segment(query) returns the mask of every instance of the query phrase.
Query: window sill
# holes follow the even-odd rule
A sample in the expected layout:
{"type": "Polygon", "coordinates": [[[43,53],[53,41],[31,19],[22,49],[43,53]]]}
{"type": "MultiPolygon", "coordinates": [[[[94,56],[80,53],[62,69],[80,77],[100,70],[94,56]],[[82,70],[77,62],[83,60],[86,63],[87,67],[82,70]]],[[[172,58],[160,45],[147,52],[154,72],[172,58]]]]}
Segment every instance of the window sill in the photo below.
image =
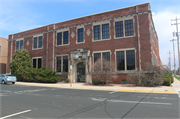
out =
{"type": "Polygon", "coordinates": [[[55,74],[60,75],[68,75],[70,73],[66,72],[58,72],[55,74]]]}
{"type": "Polygon", "coordinates": [[[43,46],[42,48],[38,48],[34,49],[34,48],[31,50],[36,50],[43,49],[43,46]]]}
{"type": "Polygon", "coordinates": [[[104,41],[111,40],[111,38],[107,38],[109,39],[104,39],[94,40],[93,38],[92,42],[104,41]]]}
{"type": "Polygon", "coordinates": [[[135,37],[135,35],[131,36],[127,36],[119,37],[114,36],[114,39],[119,39],[126,38],[135,37]]]}
{"type": "Polygon", "coordinates": [[[129,70],[127,71],[118,71],[112,73],[114,74],[124,74],[133,73],[137,70],[129,70]]]}
{"type": "Polygon", "coordinates": [[[70,44],[65,44],[63,45],[56,45],[56,47],[62,46],[66,46],[70,44]]]}

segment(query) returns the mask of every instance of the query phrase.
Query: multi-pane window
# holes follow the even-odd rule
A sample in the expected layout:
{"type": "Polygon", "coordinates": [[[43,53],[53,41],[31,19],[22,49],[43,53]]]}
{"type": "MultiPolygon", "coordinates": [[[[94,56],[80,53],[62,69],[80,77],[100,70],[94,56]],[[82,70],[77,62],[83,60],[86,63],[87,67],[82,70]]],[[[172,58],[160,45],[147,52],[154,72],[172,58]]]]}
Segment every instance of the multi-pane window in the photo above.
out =
{"type": "Polygon", "coordinates": [[[41,48],[42,48],[43,41],[43,37],[41,36],[37,37],[34,37],[33,42],[33,47],[34,49],[41,48]]]}
{"type": "Polygon", "coordinates": [[[57,33],[57,45],[62,45],[62,32],[58,32],[60,33],[57,33]]]}
{"type": "Polygon", "coordinates": [[[94,31],[94,40],[100,40],[101,38],[100,25],[97,25],[93,27],[94,31]]]}
{"type": "Polygon", "coordinates": [[[65,32],[61,32],[57,33],[57,45],[62,45],[69,44],[69,31],[63,31],[65,32]]]}
{"type": "Polygon", "coordinates": [[[115,27],[116,37],[123,37],[124,36],[123,29],[123,21],[118,21],[120,22],[115,22],[115,27]]]}
{"type": "Polygon", "coordinates": [[[33,58],[33,68],[39,68],[37,69],[42,68],[42,58],[33,58]]]}
{"type": "Polygon", "coordinates": [[[68,56],[60,56],[56,57],[56,68],[57,72],[68,72],[68,56]]]}
{"type": "Polygon", "coordinates": [[[56,68],[57,72],[61,72],[61,56],[60,56],[56,58],[58,60],[56,61],[57,65],[56,64],[57,67],[56,68]]]}
{"type": "Polygon", "coordinates": [[[101,40],[101,38],[104,39],[109,39],[110,37],[109,24],[108,22],[107,24],[97,25],[93,27],[94,39],[95,40],[101,40]]]}
{"type": "MultiPolygon", "coordinates": [[[[101,70],[103,68],[104,69],[105,68],[107,70],[107,67],[106,66],[107,66],[107,62],[101,62],[105,60],[109,61],[110,64],[110,52],[101,52],[101,53],[94,53],[94,63],[96,63],[97,62],[99,64],[95,66],[96,68],[94,68],[94,71],[98,71],[98,70],[101,70]],[[98,60],[99,62],[97,62],[98,60]],[[99,60],[100,59],[100,60],[99,60]]],[[[109,66],[108,68],[110,68],[109,66]]],[[[109,70],[109,69],[108,69],[109,70]]]]}
{"type": "Polygon", "coordinates": [[[133,24],[133,19],[129,19],[131,20],[125,20],[125,36],[130,36],[134,35],[133,24]]]}
{"type": "Polygon", "coordinates": [[[125,64],[124,55],[124,51],[117,51],[116,54],[117,68],[117,70],[125,70],[125,64]]]}
{"type": "Polygon", "coordinates": [[[63,44],[68,44],[69,42],[69,36],[68,38],[69,34],[68,36],[69,32],[70,31],[64,31],[63,34],[63,44]]]}
{"type": "Polygon", "coordinates": [[[102,27],[102,39],[108,39],[109,37],[109,23],[107,24],[103,24],[102,27]]]}
{"type": "Polygon", "coordinates": [[[94,53],[94,64],[100,57],[101,59],[101,53],[94,53]]]}
{"type": "Polygon", "coordinates": [[[79,29],[78,30],[78,42],[77,40],[78,44],[80,42],[84,42],[84,30],[85,29],[81,28],[79,29]]]}
{"type": "Polygon", "coordinates": [[[135,70],[135,50],[127,50],[123,51],[116,51],[116,57],[117,69],[118,71],[125,70],[135,70]]]}
{"type": "Polygon", "coordinates": [[[63,72],[68,72],[68,56],[63,56],[63,72]]]}
{"type": "Polygon", "coordinates": [[[16,41],[16,51],[18,49],[23,50],[23,40],[19,40],[21,41],[16,41]]]}
{"type": "Polygon", "coordinates": [[[135,70],[135,51],[133,50],[130,50],[126,51],[126,58],[127,66],[127,70],[135,70]]]}

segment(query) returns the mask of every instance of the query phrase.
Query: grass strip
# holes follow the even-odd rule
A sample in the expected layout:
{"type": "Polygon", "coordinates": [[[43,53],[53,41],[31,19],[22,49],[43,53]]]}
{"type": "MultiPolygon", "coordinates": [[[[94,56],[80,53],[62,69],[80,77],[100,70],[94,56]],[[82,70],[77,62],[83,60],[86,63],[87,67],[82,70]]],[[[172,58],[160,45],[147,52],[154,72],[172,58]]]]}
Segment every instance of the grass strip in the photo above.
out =
{"type": "Polygon", "coordinates": [[[180,81],[180,78],[178,76],[174,76],[174,77],[180,81]]]}

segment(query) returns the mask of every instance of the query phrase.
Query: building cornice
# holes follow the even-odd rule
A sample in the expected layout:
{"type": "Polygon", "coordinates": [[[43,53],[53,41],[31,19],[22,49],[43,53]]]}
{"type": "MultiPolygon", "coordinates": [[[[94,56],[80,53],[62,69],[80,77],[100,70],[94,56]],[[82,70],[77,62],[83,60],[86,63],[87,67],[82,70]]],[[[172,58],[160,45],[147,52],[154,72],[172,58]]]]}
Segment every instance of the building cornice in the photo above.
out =
{"type": "MultiPolygon", "coordinates": [[[[150,12],[151,14],[151,10],[148,11],[140,12],[132,14],[120,16],[106,19],[99,20],[90,22],[82,23],[83,24],[78,24],[66,27],[56,29],[50,30],[49,30],[42,32],[34,34],[28,35],[21,37],[10,39],[7,40],[9,41],[13,41],[14,40],[21,39],[34,36],[37,35],[46,33],[50,32],[59,31],[57,30],[62,30],[69,27],[70,28],[77,27],[79,25],[86,25],[91,24],[102,21],[109,20],[114,20],[114,19],[126,17],[135,15],[146,14],[150,12]]],[[[45,26],[42,27],[48,27],[49,25],[45,26]]],[[[15,34],[10,34],[13,35],[15,34]]],[[[52,25],[51,23],[50,25],[52,25]]],[[[37,29],[36,27],[35,29],[37,29]]],[[[21,33],[20,31],[19,33],[21,33]]]]}

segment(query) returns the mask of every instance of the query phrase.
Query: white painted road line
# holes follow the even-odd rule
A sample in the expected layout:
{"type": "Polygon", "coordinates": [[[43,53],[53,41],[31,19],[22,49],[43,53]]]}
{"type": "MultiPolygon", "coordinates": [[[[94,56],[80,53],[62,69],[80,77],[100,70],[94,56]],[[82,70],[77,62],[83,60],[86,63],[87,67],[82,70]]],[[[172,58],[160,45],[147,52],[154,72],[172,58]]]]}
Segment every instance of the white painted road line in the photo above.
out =
{"type": "Polygon", "coordinates": [[[117,92],[119,91],[112,91],[114,92],[109,92],[109,94],[112,94],[117,92]]]}
{"type": "Polygon", "coordinates": [[[10,117],[24,113],[31,111],[32,110],[25,110],[27,111],[23,111],[18,113],[13,114],[3,117],[0,118],[1,119],[9,118],[10,117]]]}
{"type": "MultiPolygon", "coordinates": [[[[107,100],[105,101],[111,102],[116,102],[129,103],[134,103],[147,104],[157,104],[168,105],[172,105],[172,103],[167,103],[153,102],[143,102],[135,101],[131,101],[117,100],[107,100]]],[[[104,101],[106,100],[103,98],[98,98],[100,99],[92,98],[92,100],[100,101],[104,101]]]]}

